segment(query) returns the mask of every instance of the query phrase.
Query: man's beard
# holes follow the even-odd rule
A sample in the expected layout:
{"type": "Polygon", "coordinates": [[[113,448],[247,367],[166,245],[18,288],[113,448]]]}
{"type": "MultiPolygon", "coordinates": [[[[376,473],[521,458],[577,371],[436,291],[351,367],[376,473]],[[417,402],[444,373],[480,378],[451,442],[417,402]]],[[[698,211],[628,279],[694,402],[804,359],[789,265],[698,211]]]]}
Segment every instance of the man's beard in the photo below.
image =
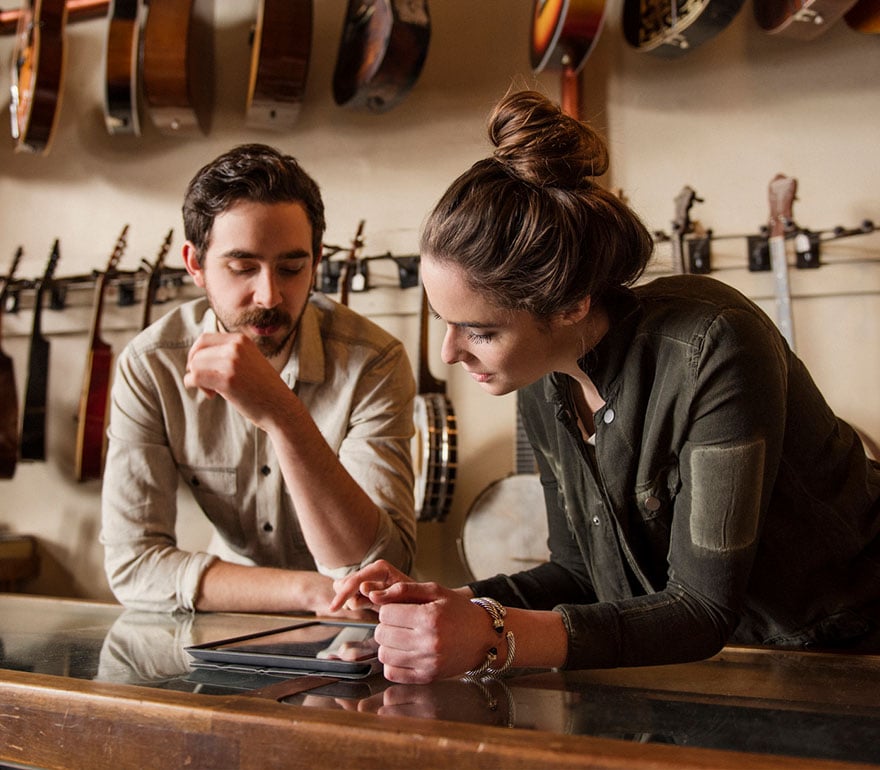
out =
{"type": "Polygon", "coordinates": [[[223,328],[229,331],[240,331],[248,327],[257,327],[278,326],[287,331],[282,338],[248,334],[265,357],[271,359],[285,350],[296,328],[290,315],[286,312],[277,308],[272,309],[254,309],[246,311],[234,319],[233,323],[227,323],[226,319],[218,317],[223,328]]]}

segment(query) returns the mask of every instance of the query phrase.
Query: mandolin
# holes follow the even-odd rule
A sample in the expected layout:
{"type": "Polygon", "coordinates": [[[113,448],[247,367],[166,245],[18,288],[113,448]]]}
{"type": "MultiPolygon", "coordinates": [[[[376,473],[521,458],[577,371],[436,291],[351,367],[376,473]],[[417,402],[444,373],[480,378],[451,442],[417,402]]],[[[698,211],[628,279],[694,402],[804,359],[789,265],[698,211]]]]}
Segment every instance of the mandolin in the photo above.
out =
{"type": "Polygon", "coordinates": [[[50,343],[43,335],[41,322],[44,296],[46,290],[51,283],[60,255],[59,242],[56,238],[42,278],[35,284],[31,341],[21,434],[20,455],[21,460],[45,461],[46,419],[50,343]]]}
{"type": "Polygon", "coordinates": [[[428,323],[429,317],[427,296],[422,288],[420,319],[420,330],[417,390],[414,406],[415,434],[412,441],[412,455],[415,474],[415,508],[417,521],[443,521],[449,513],[453,495],[457,468],[457,430],[455,413],[451,401],[446,395],[445,382],[434,378],[431,374],[428,359],[428,323]]]}
{"type": "MultiPolygon", "coordinates": [[[[19,427],[18,399],[15,380],[13,359],[0,349],[0,478],[8,479],[14,476],[18,454],[19,437],[18,433],[19,427]]],[[[6,276],[2,278],[2,288],[0,288],[0,328],[2,328],[2,320],[8,289],[22,256],[23,250],[21,246],[15,252],[11,266],[6,276]]]]}
{"type": "Polygon", "coordinates": [[[312,0],[259,0],[256,24],[254,28],[246,114],[246,122],[250,127],[281,129],[290,128],[297,120],[304,97],[310,57],[313,22],[312,0]]]}
{"type": "Polygon", "coordinates": [[[67,8],[65,0],[29,0],[20,11],[12,65],[10,95],[11,128],[16,150],[47,154],[58,120],[65,68],[66,48],[65,30],[67,8]]]}
{"type": "Polygon", "coordinates": [[[788,271],[788,263],[786,249],[786,237],[793,229],[793,202],[796,196],[797,180],[778,173],[771,181],[768,188],[769,206],[769,247],[771,266],[773,272],[776,298],[777,324],[792,350],[795,350],[788,271]]]}
{"type": "Polygon", "coordinates": [[[534,0],[530,42],[530,59],[533,72],[538,73],[547,68],[561,69],[561,106],[564,112],[577,120],[581,120],[581,73],[588,57],[594,48],[603,25],[605,16],[605,0],[534,0]]]}
{"type": "Polygon", "coordinates": [[[111,134],[140,134],[138,99],[139,54],[142,0],[110,0],[105,51],[105,61],[104,115],[106,129],[111,134]]]}
{"type": "Polygon", "coordinates": [[[741,9],[744,0],[624,0],[622,21],[624,36],[628,44],[637,50],[668,58],[677,57],[690,51],[714,37],[728,26],[741,9]]]}
{"type": "Polygon", "coordinates": [[[414,87],[426,60],[431,29],[427,0],[349,0],[338,54],[333,76],[333,97],[338,105],[380,113],[395,107],[414,87]]]}
{"type": "Polygon", "coordinates": [[[811,40],[823,34],[855,4],[855,0],[762,0],[753,4],[754,16],[759,25],[765,32],[805,40],[811,40]]]}
{"type": "Polygon", "coordinates": [[[173,233],[173,227],[167,234],[161,246],[155,262],[151,265],[147,264],[150,268],[144,293],[143,310],[141,329],[145,329],[150,325],[152,308],[156,300],[158,290],[161,282],[162,272],[164,268],[164,261],[171,244],[173,233]]]}
{"type": "Polygon", "coordinates": [[[125,249],[128,225],[125,225],[117,241],[104,271],[97,276],[89,349],[78,412],[75,475],[78,481],[101,478],[104,460],[106,419],[112,363],[112,349],[100,336],[100,327],[107,281],[112,275],[125,249]]]}
{"type": "Polygon", "coordinates": [[[163,134],[178,136],[197,136],[207,133],[213,92],[213,44],[210,0],[150,0],[147,6],[141,51],[141,71],[144,104],[154,125],[163,134]]]}

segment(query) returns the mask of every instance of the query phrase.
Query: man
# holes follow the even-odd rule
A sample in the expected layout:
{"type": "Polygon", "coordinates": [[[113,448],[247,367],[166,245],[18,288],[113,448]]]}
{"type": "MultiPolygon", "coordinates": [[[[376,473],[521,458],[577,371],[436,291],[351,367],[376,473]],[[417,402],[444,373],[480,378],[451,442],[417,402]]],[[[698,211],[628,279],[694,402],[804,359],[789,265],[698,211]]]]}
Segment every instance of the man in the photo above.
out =
{"type": "Polygon", "coordinates": [[[202,168],[189,184],[183,207],[185,267],[206,296],[175,309],[136,337],[121,353],[113,386],[102,504],[105,567],[112,590],[126,607],[167,611],[324,611],[332,596],[332,580],[381,557],[406,569],[411,566],[416,540],[410,448],[414,386],[412,369],[400,342],[368,320],[312,290],[325,227],[323,203],[317,186],[292,157],[260,144],[238,146],[202,168]],[[184,552],[175,541],[177,480],[182,479],[216,529],[212,553],[184,552]]]}

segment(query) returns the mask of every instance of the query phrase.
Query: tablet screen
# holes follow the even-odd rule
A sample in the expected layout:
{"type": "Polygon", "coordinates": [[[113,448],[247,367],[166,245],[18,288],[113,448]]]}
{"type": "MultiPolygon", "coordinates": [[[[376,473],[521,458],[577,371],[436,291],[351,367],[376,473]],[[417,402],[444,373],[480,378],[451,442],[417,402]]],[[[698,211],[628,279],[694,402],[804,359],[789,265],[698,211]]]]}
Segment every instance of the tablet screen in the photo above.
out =
{"type": "Polygon", "coordinates": [[[231,641],[214,645],[214,649],[301,658],[334,659],[350,661],[362,660],[375,657],[378,646],[373,638],[374,627],[370,625],[333,625],[317,622],[305,625],[262,635],[256,638],[231,641]]]}

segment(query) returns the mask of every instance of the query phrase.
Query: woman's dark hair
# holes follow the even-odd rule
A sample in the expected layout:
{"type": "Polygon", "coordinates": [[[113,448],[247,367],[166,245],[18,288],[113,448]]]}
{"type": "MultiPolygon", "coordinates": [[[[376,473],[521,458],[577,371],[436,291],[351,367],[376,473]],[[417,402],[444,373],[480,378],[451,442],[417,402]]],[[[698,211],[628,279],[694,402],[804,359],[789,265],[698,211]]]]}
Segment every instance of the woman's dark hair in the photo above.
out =
{"type": "Polygon", "coordinates": [[[489,121],[489,138],[496,149],[491,157],[478,162],[453,182],[427,219],[421,238],[421,253],[427,257],[460,265],[475,290],[489,294],[494,304],[507,309],[526,310],[541,318],[572,308],[588,294],[598,301],[609,288],[633,284],[642,273],[653,250],[653,239],[639,218],[622,200],[593,181],[608,169],[608,153],[603,140],[591,127],[565,114],[545,96],[532,90],[508,94],[494,109],[489,121]]]}
{"type": "Polygon", "coordinates": [[[295,202],[302,203],[312,228],[312,252],[315,259],[320,255],[325,226],[324,206],[319,187],[294,158],[266,145],[260,144],[242,144],[221,155],[200,169],[192,179],[187,189],[182,207],[185,237],[195,245],[200,263],[208,247],[215,217],[242,200],[269,204],[295,202]]]}

